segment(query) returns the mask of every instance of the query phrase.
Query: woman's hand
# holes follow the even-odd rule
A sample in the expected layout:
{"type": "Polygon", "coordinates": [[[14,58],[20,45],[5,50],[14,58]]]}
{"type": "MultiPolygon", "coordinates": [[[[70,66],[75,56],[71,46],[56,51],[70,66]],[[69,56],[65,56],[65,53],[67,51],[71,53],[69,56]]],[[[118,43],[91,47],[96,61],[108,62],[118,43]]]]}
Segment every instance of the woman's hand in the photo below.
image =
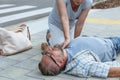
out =
{"type": "Polygon", "coordinates": [[[70,42],[70,39],[66,39],[62,44],[62,48],[64,49],[70,42]]]}

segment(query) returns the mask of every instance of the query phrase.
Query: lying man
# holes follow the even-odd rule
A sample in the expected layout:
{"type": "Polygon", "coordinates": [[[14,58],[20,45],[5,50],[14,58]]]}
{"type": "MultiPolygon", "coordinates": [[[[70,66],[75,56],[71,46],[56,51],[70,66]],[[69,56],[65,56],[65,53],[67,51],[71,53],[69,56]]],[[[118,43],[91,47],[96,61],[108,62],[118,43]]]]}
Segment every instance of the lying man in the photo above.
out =
{"type": "MultiPolygon", "coordinates": [[[[71,41],[71,43],[64,49],[62,49],[60,45],[55,45],[54,47],[41,48],[46,50],[43,50],[43,55],[41,60],[38,66],[40,70],[43,75],[56,75],[60,73],[61,72],[72,75],[82,77],[88,77],[92,76],[104,78],[111,77],[120,77],[120,66],[118,62],[116,61],[114,61],[120,51],[120,38],[116,37],[107,38],[91,37],[79,37],[71,41]]],[[[42,44],[42,47],[46,46],[43,44],[42,44]]]]}

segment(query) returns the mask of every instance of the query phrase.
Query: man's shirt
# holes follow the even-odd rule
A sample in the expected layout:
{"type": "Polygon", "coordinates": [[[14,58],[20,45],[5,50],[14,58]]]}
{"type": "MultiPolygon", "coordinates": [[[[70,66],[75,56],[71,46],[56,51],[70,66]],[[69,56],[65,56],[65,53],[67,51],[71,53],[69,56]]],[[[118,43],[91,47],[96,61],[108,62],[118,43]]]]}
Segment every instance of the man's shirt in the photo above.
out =
{"type": "Polygon", "coordinates": [[[84,51],[79,52],[72,57],[71,61],[67,63],[64,71],[63,71],[64,73],[76,76],[83,77],[89,77],[94,76],[98,77],[107,78],[109,72],[110,66],[112,66],[116,67],[120,66],[119,63],[115,62],[117,61],[111,62],[101,62],[99,58],[96,54],[92,52],[87,50],[82,50],[84,51]]]}
{"type": "Polygon", "coordinates": [[[72,40],[71,42],[66,49],[68,54],[68,63],[70,61],[73,56],[79,52],[84,50],[88,50],[93,52],[98,55],[99,59],[103,62],[108,61],[112,61],[114,58],[115,60],[116,54],[115,48],[111,40],[110,39],[106,39],[97,37],[79,37],[77,38],[72,40]]]}
{"type": "Polygon", "coordinates": [[[118,64],[115,62],[105,62],[107,61],[111,61],[116,58],[116,53],[115,48],[111,40],[109,39],[100,38],[96,37],[79,37],[75,39],[71,41],[71,42],[66,49],[66,50],[68,54],[68,59],[67,64],[65,69],[65,73],[77,76],[84,77],[95,76],[106,78],[108,74],[110,66],[118,64]],[[81,55],[83,56],[76,57],[76,55],[83,53],[85,53],[83,52],[80,51],[85,51],[83,50],[89,50],[87,51],[89,52],[84,52],[87,53],[87,54],[81,55]],[[92,53],[91,52],[95,55],[97,55],[94,57],[93,55],[89,54],[88,53],[92,53]],[[97,56],[97,58],[95,57],[97,56]]]}

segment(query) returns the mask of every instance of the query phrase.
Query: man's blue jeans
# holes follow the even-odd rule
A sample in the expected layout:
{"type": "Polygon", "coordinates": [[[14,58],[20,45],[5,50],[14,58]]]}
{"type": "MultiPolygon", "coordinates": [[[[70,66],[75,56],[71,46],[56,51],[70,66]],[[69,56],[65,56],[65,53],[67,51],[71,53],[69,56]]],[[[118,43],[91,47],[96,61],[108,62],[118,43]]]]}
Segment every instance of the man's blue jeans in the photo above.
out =
{"type": "Polygon", "coordinates": [[[112,41],[114,46],[117,53],[120,53],[120,37],[110,37],[107,39],[110,39],[112,41]]]}

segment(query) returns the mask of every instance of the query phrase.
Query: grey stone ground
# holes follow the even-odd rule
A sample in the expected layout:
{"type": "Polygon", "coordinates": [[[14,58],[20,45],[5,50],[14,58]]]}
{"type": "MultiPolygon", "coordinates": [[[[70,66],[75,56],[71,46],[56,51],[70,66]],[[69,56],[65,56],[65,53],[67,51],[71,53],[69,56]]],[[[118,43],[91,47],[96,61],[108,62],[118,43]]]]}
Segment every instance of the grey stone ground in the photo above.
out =
{"type": "MultiPolygon", "coordinates": [[[[41,75],[41,74],[38,69],[38,64],[41,58],[41,55],[40,44],[45,41],[45,36],[46,30],[45,30],[32,34],[32,39],[31,41],[33,45],[33,47],[32,49],[21,53],[16,55],[6,57],[2,56],[0,56],[0,80],[119,80],[119,78],[110,78],[106,79],[98,78],[81,78],[73,76],[62,74],[52,77],[54,76],[45,76],[41,75]]],[[[120,36],[120,24],[112,24],[109,22],[105,24],[97,23],[92,23],[88,21],[89,22],[86,22],[82,32],[82,35],[95,36],[105,37],[108,36],[120,36]]],[[[105,19],[114,20],[119,20],[120,22],[120,14],[119,16],[120,11],[120,7],[111,9],[103,10],[98,10],[89,14],[88,18],[94,18],[101,19],[101,18],[105,19]]],[[[120,62],[120,58],[118,56],[117,60],[120,62]]],[[[43,24],[46,25],[47,23],[47,19],[46,21],[45,19],[46,23],[43,24]]],[[[39,27],[34,27],[37,28],[39,27]]],[[[42,30],[42,27],[41,28],[42,30]]]]}

